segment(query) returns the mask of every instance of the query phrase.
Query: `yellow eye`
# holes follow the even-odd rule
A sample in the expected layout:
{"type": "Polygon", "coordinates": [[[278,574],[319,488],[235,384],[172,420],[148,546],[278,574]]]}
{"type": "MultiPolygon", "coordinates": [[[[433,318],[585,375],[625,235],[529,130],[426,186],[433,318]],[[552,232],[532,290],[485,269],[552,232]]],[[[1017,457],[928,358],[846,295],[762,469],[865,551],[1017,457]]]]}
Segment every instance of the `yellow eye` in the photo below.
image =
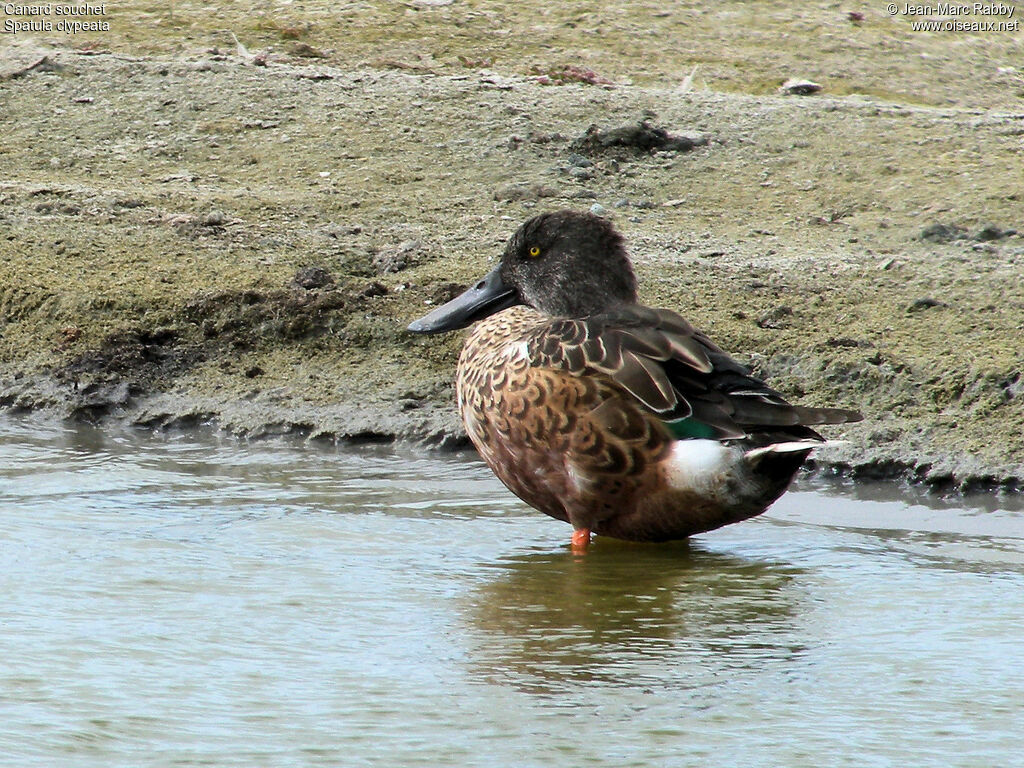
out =
{"type": "Polygon", "coordinates": [[[540,248],[537,246],[532,246],[529,250],[529,255],[532,257],[536,257],[540,255],[540,248]]]}

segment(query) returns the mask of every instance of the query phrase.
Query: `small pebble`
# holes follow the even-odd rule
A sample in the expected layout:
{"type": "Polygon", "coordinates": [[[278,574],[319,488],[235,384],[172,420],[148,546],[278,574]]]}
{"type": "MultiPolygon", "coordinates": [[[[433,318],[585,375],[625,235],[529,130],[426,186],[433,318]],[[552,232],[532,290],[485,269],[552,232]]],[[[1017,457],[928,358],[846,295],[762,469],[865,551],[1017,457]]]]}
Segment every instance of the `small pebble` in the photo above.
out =
{"type": "Polygon", "coordinates": [[[785,327],[783,319],[793,315],[793,309],[785,305],[781,305],[775,307],[762,315],[757,321],[757,325],[764,329],[779,329],[785,327]]]}
{"type": "Polygon", "coordinates": [[[929,297],[924,297],[914,300],[907,308],[907,312],[917,312],[926,309],[936,307],[947,307],[948,305],[936,299],[929,297]]]}
{"type": "Polygon", "coordinates": [[[385,295],[389,292],[387,288],[383,283],[376,281],[372,281],[360,291],[360,295],[366,297],[372,297],[385,295]]]}
{"type": "Polygon", "coordinates": [[[535,193],[538,198],[554,197],[558,197],[560,194],[559,190],[553,187],[538,183],[531,186],[531,190],[535,193]]]}
{"type": "Polygon", "coordinates": [[[973,237],[976,241],[983,242],[995,241],[1009,237],[1018,233],[1013,229],[1004,230],[1000,227],[993,224],[988,224],[979,230],[973,237]]]}
{"type": "Polygon", "coordinates": [[[937,243],[945,243],[964,238],[966,237],[966,229],[953,224],[947,224],[935,223],[924,227],[918,236],[919,240],[937,243]]]}
{"type": "Polygon", "coordinates": [[[374,266],[379,274],[394,273],[402,271],[415,263],[417,259],[424,251],[421,241],[415,239],[402,242],[397,245],[386,248],[374,255],[372,261],[374,266]]]}
{"type": "Polygon", "coordinates": [[[535,191],[522,184],[510,183],[502,186],[496,189],[493,194],[494,201],[509,201],[532,200],[538,199],[535,191]]]}
{"type": "Polygon", "coordinates": [[[812,81],[799,79],[789,78],[779,87],[779,93],[791,95],[809,95],[817,93],[822,90],[822,85],[812,81]]]}
{"type": "Polygon", "coordinates": [[[309,290],[326,287],[335,283],[334,278],[328,270],[322,267],[313,266],[301,269],[293,276],[293,283],[304,289],[309,290]]]}

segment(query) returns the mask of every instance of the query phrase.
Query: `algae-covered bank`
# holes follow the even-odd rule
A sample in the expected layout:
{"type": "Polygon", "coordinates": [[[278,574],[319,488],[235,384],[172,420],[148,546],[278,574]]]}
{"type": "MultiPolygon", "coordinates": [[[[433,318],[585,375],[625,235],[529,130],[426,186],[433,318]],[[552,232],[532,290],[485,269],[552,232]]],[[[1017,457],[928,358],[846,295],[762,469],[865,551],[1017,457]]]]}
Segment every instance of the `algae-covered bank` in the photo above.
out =
{"type": "Polygon", "coordinates": [[[0,403],[4,408],[163,427],[208,422],[244,435],[297,432],[323,438],[414,439],[451,445],[463,442],[449,386],[460,337],[412,338],[404,325],[479,275],[520,221],[544,209],[599,207],[627,237],[647,302],[677,309],[789,395],[807,404],[858,407],[866,421],[828,432],[849,441],[820,460],[857,476],[905,477],[943,487],[1020,487],[1024,474],[1024,157],[1024,97],[1018,28],[916,31],[912,19],[875,6],[852,12],[831,3],[579,3],[412,1],[352,3],[111,4],[83,19],[108,26],[63,33],[40,24],[57,17],[4,15],[0,23],[34,24],[0,36],[0,403]],[[815,87],[778,90],[791,77],[815,82],[815,87]]]}

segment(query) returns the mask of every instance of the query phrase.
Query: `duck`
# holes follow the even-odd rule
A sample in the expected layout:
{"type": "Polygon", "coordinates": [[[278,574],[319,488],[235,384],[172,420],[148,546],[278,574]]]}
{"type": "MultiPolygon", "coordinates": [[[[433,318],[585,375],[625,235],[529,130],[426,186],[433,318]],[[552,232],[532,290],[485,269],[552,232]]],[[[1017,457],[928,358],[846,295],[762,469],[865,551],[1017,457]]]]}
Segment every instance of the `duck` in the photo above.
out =
{"type": "Polygon", "coordinates": [[[853,409],[803,406],[791,403],[679,314],[639,303],[636,276],[622,236],[609,220],[589,212],[558,210],[531,217],[512,234],[497,265],[461,294],[408,325],[410,333],[434,334],[472,327],[459,356],[455,378],[457,405],[468,436],[485,463],[509,490],[533,508],[572,525],[571,551],[585,554],[594,535],[647,543],[684,539],[760,515],[785,492],[812,450],[828,443],[812,426],[858,422],[863,416],[853,409]]]}

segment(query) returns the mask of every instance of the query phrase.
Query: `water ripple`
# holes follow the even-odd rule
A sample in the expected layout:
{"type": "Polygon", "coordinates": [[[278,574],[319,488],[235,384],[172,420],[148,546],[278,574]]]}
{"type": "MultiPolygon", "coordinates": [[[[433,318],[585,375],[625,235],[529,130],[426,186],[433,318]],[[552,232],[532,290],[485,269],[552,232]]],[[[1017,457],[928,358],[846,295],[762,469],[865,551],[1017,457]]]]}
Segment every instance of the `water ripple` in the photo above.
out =
{"type": "Polygon", "coordinates": [[[247,443],[217,436],[109,432],[36,420],[0,419],[0,717],[0,752],[12,766],[317,765],[871,765],[960,766],[1013,764],[1022,749],[1024,669],[1019,617],[1024,614],[1024,525],[1012,499],[965,506],[816,484],[784,497],[766,516],[679,544],[644,546],[599,539],[585,559],[567,551],[567,528],[518,503],[476,459],[388,447],[337,449],[305,444],[247,443]]]}

